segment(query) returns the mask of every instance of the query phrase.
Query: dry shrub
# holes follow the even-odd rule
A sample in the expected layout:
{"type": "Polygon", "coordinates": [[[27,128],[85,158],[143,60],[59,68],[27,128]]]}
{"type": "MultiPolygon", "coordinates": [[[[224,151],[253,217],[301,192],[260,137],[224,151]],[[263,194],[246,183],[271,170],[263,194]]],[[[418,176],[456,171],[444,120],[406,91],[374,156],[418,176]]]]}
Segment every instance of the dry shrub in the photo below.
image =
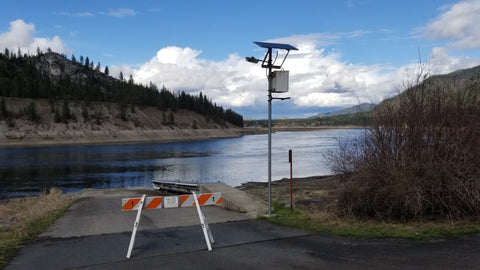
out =
{"type": "Polygon", "coordinates": [[[49,214],[57,211],[66,206],[69,199],[64,196],[60,190],[52,188],[48,194],[43,194],[37,197],[28,197],[11,199],[0,202],[0,223],[9,225],[9,227],[15,224],[15,226],[22,226],[49,214]]]}
{"type": "Polygon", "coordinates": [[[374,114],[374,124],[367,128],[364,136],[354,141],[341,145],[340,151],[331,158],[332,170],[343,176],[343,188],[338,203],[338,210],[345,215],[363,218],[367,217],[398,220],[419,219],[467,218],[480,216],[480,78],[474,77],[457,81],[448,80],[436,77],[426,80],[422,83],[405,91],[396,98],[380,104],[374,114]]]}

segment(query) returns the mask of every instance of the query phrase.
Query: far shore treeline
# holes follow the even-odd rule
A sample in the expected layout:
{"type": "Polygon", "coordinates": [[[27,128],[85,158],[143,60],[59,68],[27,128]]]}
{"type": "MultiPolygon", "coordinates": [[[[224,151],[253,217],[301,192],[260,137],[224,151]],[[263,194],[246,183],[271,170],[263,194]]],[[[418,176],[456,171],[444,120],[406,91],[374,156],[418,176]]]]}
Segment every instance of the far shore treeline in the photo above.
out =
{"type": "Polygon", "coordinates": [[[188,94],[182,91],[176,93],[169,91],[164,85],[160,90],[152,82],[147,86],[135,83],[131,74],[127,80],[121,72],[118,79],[110,77],[108,66],[101,68],[99,61],[96,65],[86,57],[81,56],[78,60],[73,54],[70,60],[64,55],[53,52],[49,50],[45,53],[37,49],[37,55],[22,54],[20,50],[16,53],[5,49],[0,55],[0,96],[32,99],[43,98],[51,101],[66,100],[82,101],[85,105],[92,101],[109,102],[118,103],[121,110],[126,110],[128,105],[147,106],[154,106],[161,110],[173,110],[184,109],[196,112],[211,118],[215,121],[220,123],[225,121],[240,127],[243,127],[243,117],[230,109],[226,109],[213,103],[201,92],[197,96],[188,94]]]}

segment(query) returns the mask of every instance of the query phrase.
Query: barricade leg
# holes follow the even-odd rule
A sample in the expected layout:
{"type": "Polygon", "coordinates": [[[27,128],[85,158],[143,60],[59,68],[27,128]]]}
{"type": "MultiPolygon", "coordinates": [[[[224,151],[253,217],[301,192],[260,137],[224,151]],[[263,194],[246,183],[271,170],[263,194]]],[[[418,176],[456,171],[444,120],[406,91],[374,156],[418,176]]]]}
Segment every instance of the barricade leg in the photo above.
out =
{"type": "Polygon", "coordinates": [[[205,218],[202,211],[201,212],[200,204],[199,204],[197,196],[195,192],[193,192],[193,195],[195,202],[197,210],[201,224],[205,239],[208,249],[210,252],[212,250],[211,241],[213,238],[213,237],[205,218]],[[212,238],[210,238],[211,235],[212,237],[212,238]]]}
{"type": "Polygon", "coordinates": [[[139,206],[136,218],[133,229],[129,246],[126,258],[130,258],[132,250],[134,245],[136,233],[139,225],[141,214],[146,195],[144,194],[142,197],[140,203],[139,201],[139,206]]]}

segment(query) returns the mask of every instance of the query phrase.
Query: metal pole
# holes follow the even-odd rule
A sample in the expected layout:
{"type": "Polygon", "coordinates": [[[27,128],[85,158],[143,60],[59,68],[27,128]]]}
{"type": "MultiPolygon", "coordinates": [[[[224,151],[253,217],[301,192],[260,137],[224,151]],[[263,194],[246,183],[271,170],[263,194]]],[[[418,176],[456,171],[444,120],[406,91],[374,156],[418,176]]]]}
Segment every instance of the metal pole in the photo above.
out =
{"type": "Polygon", "coordinates": [[[292,170],[293,164],[292,151],[290,148],[289,152],[289,156],[290,170],[290,208],[293,209],[293,177],[292,170]]]}
{"type": "Polygon", "coordinates": [[[271,166],[272,168],[271,159],[271,149],[272,141],[271,136],[272,130],[271,126],[272,108],[272,76],[271,78],[272,70],[272,48],[269,48],[268,51],[269,58],[268,59],[268,215],[270,218],[271,214],[272,195],[271,192],[271,166]]]}

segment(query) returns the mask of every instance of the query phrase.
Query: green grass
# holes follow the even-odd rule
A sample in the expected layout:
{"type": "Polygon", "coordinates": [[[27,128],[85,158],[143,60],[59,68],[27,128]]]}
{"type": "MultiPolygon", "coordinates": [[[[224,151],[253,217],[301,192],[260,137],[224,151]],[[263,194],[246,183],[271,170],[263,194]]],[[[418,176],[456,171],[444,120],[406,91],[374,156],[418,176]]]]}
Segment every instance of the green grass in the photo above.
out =
{"type": "Polygon", "coordinates": [[[0,269],[4,269],[12,258],[16,255],[18,251],[44,231],[59,217],[70,207],[71,203],[70,201],[64,207],[56,211],[51,212],[41,217],[26,223],[18,225],[17,227],[3,230],[0,230],[0,269]]]}
{"type": "Polygon", "coordinates": [[[467,234],[480,232],[480,220],[455,222],[450,221],[440,222],[415,222],[399,223],[376,221],[370,221],[344,220],[337,218],[314,219],[305,213],[296,209],[292,210],[284,205],[276,202],[273,202],[273,216],[261,218],[271,222],[280,225],[317,232],[327,233],[333,235],[354,237],[373,238],[379,239],[386,238],[400,238],[416,240],[424,240],[456,237],[467,234]]]}

